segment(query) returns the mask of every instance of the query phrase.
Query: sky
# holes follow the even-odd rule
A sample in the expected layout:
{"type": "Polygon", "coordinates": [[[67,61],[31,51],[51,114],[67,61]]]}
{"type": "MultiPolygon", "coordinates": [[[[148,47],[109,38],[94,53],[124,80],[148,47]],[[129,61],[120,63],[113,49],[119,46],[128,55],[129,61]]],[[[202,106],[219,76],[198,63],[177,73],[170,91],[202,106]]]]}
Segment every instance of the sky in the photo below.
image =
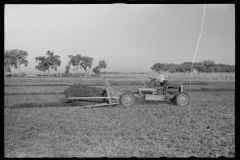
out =
{"type": "MultiPolygon", "coordinates": [[[[6,4],[4,14],[4,50],[20,49],[29,52],[27,59],[29,63],[27,67],[21,66],[21,72],[28,74],[41,74],[44,72],[34,69],[38,62],[34,61],[36,56],[45,56],[48,50],[60,56],[61,66],[55,71],[50,69],[50,73],[64,73],[69,60],[68,55],[74,55],[79,54],[93,58],[93,64],[89,72],[92,73],[92,68],[98,65],[99,60],[105,60],[107,64],[107,68],[101,71],[116,72],[151,72],[150,67],[157,62],[164,63],[172,63],[179,64],[185,62],[200,62],[204,60],[212,60],[216,63],[222,63],[231,65],[235,65],[235,4],[128,4],[99,4],[65,5],[61,4],[47,5],[40,4],[30,5],[18,5],[6,4]],[[201,30],[202,34],[200,38],[201,30]]],[[[18,69],[16,70],[12,69],[12,73],[18,73],[18,69]]],[[[78,73],[85,72],[81,68],[78,73]]],[[[70,72],[74,73],[73,68],[71,67],[70,72]]]]}

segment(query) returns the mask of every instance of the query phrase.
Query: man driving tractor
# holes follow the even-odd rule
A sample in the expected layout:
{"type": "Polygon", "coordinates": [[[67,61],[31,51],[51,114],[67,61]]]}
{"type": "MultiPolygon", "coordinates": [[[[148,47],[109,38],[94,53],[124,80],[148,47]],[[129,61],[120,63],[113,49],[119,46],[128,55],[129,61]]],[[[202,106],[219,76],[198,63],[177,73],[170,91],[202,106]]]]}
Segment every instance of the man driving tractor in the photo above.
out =
{"type": "Polygon", "coordinates": [[[164,71],[160,70],[157,70],[155,71],[157,74],[153,76],[149,76],[149,78],[153,79],[152,80],[148,86],[148,87],[153,88],[157,86],[163,86],[164,82],[163,84],[164,79],[165,81],[164,76],[162,72],[164,71]]]}
{"type": "Polygon", "coordinates": [[[153,88],[155,88],[156,86],[157,89],[158,94],[160,90],[164,84],[163,80],[164,81],[165,80],[164,76],[162,72],[164,71],[161,70],[157,70],[154,72],[158,73],[154,76],[149,76],[150,79],[151,77],[151,81],[148,86],[148,87],[153,88]]]}

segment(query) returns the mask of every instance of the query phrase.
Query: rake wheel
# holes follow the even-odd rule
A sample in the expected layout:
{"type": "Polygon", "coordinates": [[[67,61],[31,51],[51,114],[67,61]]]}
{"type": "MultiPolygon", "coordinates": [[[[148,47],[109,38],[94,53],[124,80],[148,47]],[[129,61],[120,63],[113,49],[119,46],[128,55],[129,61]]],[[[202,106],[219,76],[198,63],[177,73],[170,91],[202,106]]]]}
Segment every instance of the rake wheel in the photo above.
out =
{"type": "Polygon", "coordinates": [[[122,94],[120,98],[120,103],[124,106],[131,106],[135,103],[135,99],[136,100],[134,95],[131,93],[127,92],[127,93],[122,94]]]}

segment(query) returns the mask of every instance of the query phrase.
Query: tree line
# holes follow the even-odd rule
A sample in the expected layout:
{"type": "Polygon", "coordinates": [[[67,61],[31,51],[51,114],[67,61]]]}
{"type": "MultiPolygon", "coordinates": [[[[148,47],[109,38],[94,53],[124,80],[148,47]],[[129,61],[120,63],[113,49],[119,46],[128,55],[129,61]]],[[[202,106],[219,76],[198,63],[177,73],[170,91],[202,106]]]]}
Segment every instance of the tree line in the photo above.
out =
{"type": "MultiPolygon", "coordinates": [[[[216,64],[211,60],[205,60],[201,62],[185,62],[180,64],[168,63],[159,63],[161,62],[156,63],[150,68],[152,71],[156,71],[160,70],[172,72],[190,72],[194,71],[203,72],[235,72],[235,65],[220,64],[216,64]]],[[[12,50],[4,50],[4,76],[6,72],[11,72],[11,66],[15,69],[19,68],[19,75],[20,73],[20,65],[28,66],[28,59],[27,61],[28,52],[23,50],[14,49],[12,50]]],[[[60,56],[53,54],[55,53],[47,50],[46,56],[39,56],[35,57],[35,61],[39,63],[34,68],[38,70],[43,72],[48,71],[48,76],[50,73],[50,69],[58,71],[57,69],[61,64],[60,56]]],[[[93,61],[93,57],[83,56],[79,54],[75,55],[68,55],[69,60],[68,65],[65,66],[66,69],[64,74],[68,74],[72,65],[74,71],[77,73],[79,68],[84,70],[85,72],[92,67],[93,61]]],[[[96,74],[100,74],[101,69],[107,68],[107,64],[104,60],[100,60],[97,66],[96,66],[91,70],[96,74]]],[[[107,71],[102,73],[108,73],[107,71]]],[[[115,74],[120,72],[114,72],[115,74]]]]}
{"type": "Polygon", "coordinates": [[[151,68],[151,70],[156,71],[160,70],[172,72],[191,72],[195,70],[195,71],[199,72],[203,72],[207,73],[212,72],[235,72],[235,65],[230,65],[219,63],[221,64],[215,64],[214,61],[210,60],[205,60],[201,62],[193,62],[195,63],[189,62],[185,62],[180,64],[166,63],[159,63],[159,62],[154,64],[151,68]]]}
{"type": "MultiPolygon", "coordinates": [[[[5,50],[4,53],[4,74],[5,76],[5,72],[11,72],[11,66],[15,69],[19,68],[19,75],[20,73],[20,67],[23,63],[26,66],[28,66],[28,59],[27,61],[28,52],[23,50],[13,49],[15,50],[5,50]]],[[[57,69],[61,64],[60,56],[54,54],[54,53],[55,52],[47,51],[46,56],[39,56],[35,57],[35,61],[39,63],[35,66],[35,70],[36,69],[43,72],[48,71],[48,76],[50,73],[50,69],[58,71],[57,70],[57,69]]],[[[69,73],[71,66],[73,67],[73,71],[79,72],[78,71],[79,68],[84,69],[85,73],[87,72],[87,69],[92,67],[92,64],[94,59],[92,57],[84,56],[83,56],[79,54],[75,54],[77,55],[68,55],[69,61],[65,68],[66,68],[65,73],[65,74],[69,74],[69,73]]],[[[106,64],[105,60],[100,60],[98,65],[91,70],[96,74],[100,74],[101,69],[106,68],[107,68],[107,64],[106,64]]]]}

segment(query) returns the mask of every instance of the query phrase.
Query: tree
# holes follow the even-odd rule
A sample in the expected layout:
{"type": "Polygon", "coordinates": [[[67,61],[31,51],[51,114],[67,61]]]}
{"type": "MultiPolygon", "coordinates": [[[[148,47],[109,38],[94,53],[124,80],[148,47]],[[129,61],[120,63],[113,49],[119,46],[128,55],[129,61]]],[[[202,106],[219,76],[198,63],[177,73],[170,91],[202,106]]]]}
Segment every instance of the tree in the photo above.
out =
{"type": "Polygon", "coordinates": [[[204,72],[205,70],[203,63],[199,62],[201,63],[195,62],[194,61],[193,67],[199,71],[200,72],[204,72]]]}
{"type": "Polygon", "coordinates": [[[181,64],[185,71],[186,71],[190,72],[192,67],[192,62],[185,62],[181,64]]]}
{"type": "Polygon", "coordinates": [[[69,67],[71,65],[74,67],[76,68],[73,68],[73,72],[75,69],[77,73],[79,66],[80,68],[80,62],[82,58],[83,57],[79,54],[75,55],[77,56],[72,55],[68,55],[68,56],[70,59],[68,63],[69,67]]]}
{"type": "Polygon", "coordinates": [[[176,64],[170,63],[169,66],[169,72],[171,72],[172,73],[177,71],[178,65],[176,64]]]}
{"type": "Polygon", "coordinates": [[[225,64],[220,64],[222,67],[222,72],[229,72],[230,70],[230,66],[225,64]]]}
{"type": "Polygon", "coordinates": [[[170,74],[171,73],[176,72],[176,68],[174,66],[170,66],[169,69],[170,74]]]}
{"type": "Polygon", "coordinates": [[[217,65],[214,65],[214,72],[222,72],[222,69],[220,65],[219,64],[215,64],[217,65]]]}
{"type": "Polygon", "coordinates": [[[107,64],[106,64],[105,60],[100,60],[98,66],[95,67],[95,69],[94,67],[92,71],[96,74],[99,74],[101,69],[104,68],[104,69],[107,68],[107,64]]]}
{"type": "Polygon", "coordinates": [[[70,69],[70,66],[68,65],[66,65],[66,69],[65,74],[68,74],[70,69]]]}
{"type": "Polygon", "coordinates": [[[151,68],[152,72],[153,71],[165,70],[164,71],[169,68],[166,67],[166,63],[155,63],[151,68]]]}
{"type": "Polygon", "coordinates": [[[104,69],[107,68],[107,65],[105,61],[106,60],[100,60],[99,63],[99,69],[101,70],[103,67],[104,69]]]}
{"type": "Polygon", "coordinates": [[[210,71],[210,73],[214,72],[214,66],[209,66],[211,67],[208,67],[206,71],[209,73],[210,71]]]}
{"type": "Polygon", "coordinates": [[[68,55],[68,56],[70,59],[68,65],[71,65],[76,68],[73,68],[73,72],[75,69],[77,73],[79,67],[83,69],[84,69],[84,70],[86,74],[87,68],[91,68],[93,62],[93,58],[91,57],[86,56],[82,56],[79,54],[75,55],[76,56],[72,55],[68,55]]]}
{"type": "Polygon", "coordinates": [[[47,70],[48,72],[48,76],[50,73],[49,68],[54,69],[57,71],[57,66],[58,68],[61,64],[61,60],[59,60],[60,56],[56,55],[54,55],[54,53],[50,51],[47,51],[46,55],[48,56],[44,57],[46,56],[40,56],[35,58],[36,62],[39,61],[38,65],[34,67],[37,69],[37,70],[45,72],[47,70]]]}
{"type": "Polygon", "coordinates": [[[235,72],[235,67],[236,66],[232,65],[230,67],[230,72],[235,72]]]}
{"type": "Polygon", "coordinates": [[[155,63],[151,68],[152,71],[157,71],[162,70],[164,71],[169,70],[169,72],[183,72],[187,71],[188,72],[192,72],[194,68],[195,69],[199,72],[235,72],[235,66],[233,65],[221,64],[215,64],[214,61],[210,60],[205,60],[202,62],[193,62],[195,63],[189,62],[184,62],[179,65],[180,64],[176,64],[170,63],[171,64],[165,63],[155,63]]]}
{"type": "Polygon", "coordinates": [[[180,65],[177,69],[178,72],[185,72],[186,71],[183,65],[180,65]]]}
{"type": "Polygon", "coordinates": [[[17,59],[13,53],[9,51],[5,51],[4,54],[4,78],[6,74],[5,72],[11,72],[11,68],[9,67],[14,67],[16,70],[17,66],[17,59]]]}
{"type": "Polygon", "coordinates": [[[92,71],[96,74],[99,74],[100,73],[99,68],[99,66],[95,66],[97,67],[94,67],[92,71]]]}
{"type": "Polygon", "coordinates": [[[91,57],[86,56],[82,56],[80,63],[80,67],[84,69],[86,75],[87,68],[91,68],[92,64],[94,59],[91,57]]]}
{"type": "Polygon", "coordinates": [[[210,67],[214,66],[214,61],[210,60],[204,60],[202,63],[204,67],[205,71],[206,73],[207,71],[210,67]]]}
{"type": "Polygon", "coordinates": [[[10,50],[9,52],[14,56],[16,57],[17,61],[17,68],[19,68],[19,75],[20,73],[20,65],[24,64],[24,66],[28,66],[28,60],[26,60],[27,56],[28,56],[28,52],[23,50],[13,49],[15,50],[10,50]]]}

